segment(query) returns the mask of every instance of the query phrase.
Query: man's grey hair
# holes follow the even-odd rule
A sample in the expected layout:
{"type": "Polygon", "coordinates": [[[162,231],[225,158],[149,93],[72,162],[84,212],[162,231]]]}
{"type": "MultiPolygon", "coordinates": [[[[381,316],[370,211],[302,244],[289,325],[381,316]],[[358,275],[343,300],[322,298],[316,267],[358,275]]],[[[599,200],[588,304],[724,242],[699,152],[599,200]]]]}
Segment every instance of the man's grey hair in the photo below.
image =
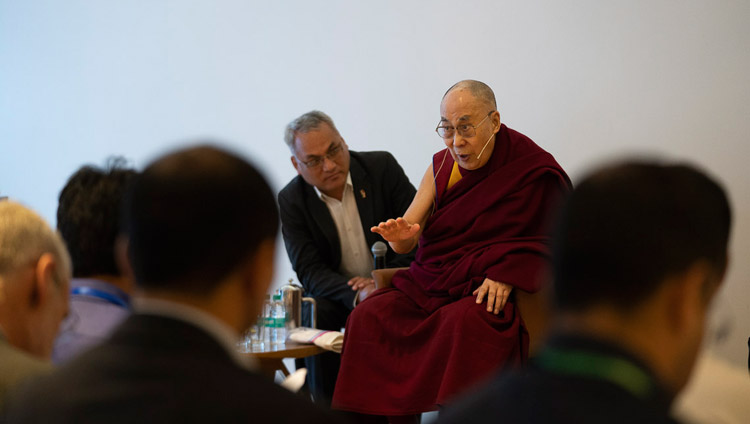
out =
{"type": "Polygon", "coordinates": [[[61,236],[47,224],[42,217],[30,209],[18,203],[4,199],[0,204],[0,278],[9,275],[23,267],[35,263],[44,253],[51,253],[60,265],[57,271],[57,278],[70,279],[72,270],[70,257],[61,236]]]}
{"type": "Polygon", "coordinates": [[[492,89],[485,83],[475,80],[462,80],[450,87],[443,96],[443,101],[450,92],[456,89],[466,89],[477,99],[487,104],[487,106],[495,110],[497,110],[496,98],[492,89]]]}
{"type": "Polygon", "coordinates": [[[325,113],[317,110],[313,110],[304,114],[290,122],[285,129],[284,140],[287,145],[293,154],[295,153],[295,146],[294,141],[297,133],[306,133],[317,128],[322,124],[326,124],[339,135],[338,131],[332,119],[325,113]]]}

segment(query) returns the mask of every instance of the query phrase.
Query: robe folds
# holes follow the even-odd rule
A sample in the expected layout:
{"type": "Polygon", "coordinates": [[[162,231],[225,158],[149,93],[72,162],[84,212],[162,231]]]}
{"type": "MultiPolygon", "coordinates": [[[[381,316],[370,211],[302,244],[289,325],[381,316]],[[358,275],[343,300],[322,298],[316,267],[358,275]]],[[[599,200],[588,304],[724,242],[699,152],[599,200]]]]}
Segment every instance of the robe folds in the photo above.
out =
{"type": "Polygon", "coordinates": [[[485,167],[470,171],[461,170],[462,178],[450,188],[446,189],[454,161],[446,149],[433,156],[436,195],[434,211],[425,224],[415,259],[408,269],[394,274],[392,289],[379,289],[354,309],[347,323],[340,371],[333,400],[334,408],[375,415],[404,415],[434,410],[460,392],[487,378],[500,367],[518,365],[527,358],[528,336],[512,296],[498,316],[486,311],[486,300],[478,305],[472,293],[487,278],[512,285],[515,289],[534,292],[540,288],[540,274],[547,262],[550,220],[562,195],[571,188],[570,180],[554,158],[528,138],[502,124],[492,154],[485,167]]]}

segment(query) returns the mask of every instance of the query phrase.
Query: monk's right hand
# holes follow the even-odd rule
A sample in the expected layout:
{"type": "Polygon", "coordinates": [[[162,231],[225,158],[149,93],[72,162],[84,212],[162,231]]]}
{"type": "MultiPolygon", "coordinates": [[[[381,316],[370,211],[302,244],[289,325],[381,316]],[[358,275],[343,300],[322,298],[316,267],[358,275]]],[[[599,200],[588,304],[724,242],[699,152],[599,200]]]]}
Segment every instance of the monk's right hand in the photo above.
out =
{"type": "Polygon", "coordinates": [[[476,303],[480,304],[485,296],[487,296],[487,311],[497,315],[505,306],[510,296],[513,286],[505,283],[495,281],[488,278],[485,278],[481,286],[472,293],[477,296],[476,303]]]}
{"type": "Polygon", "coordinates": [[[377,226],[371,227],[371,231],[381,235],[386,241],[393,242],[397,242],[411,239],[419,232],[420,226],[419,224],[409,224],[404,218],[400,217],[396,219],[389,219],[388,221],[382,222],[377,226]]]}

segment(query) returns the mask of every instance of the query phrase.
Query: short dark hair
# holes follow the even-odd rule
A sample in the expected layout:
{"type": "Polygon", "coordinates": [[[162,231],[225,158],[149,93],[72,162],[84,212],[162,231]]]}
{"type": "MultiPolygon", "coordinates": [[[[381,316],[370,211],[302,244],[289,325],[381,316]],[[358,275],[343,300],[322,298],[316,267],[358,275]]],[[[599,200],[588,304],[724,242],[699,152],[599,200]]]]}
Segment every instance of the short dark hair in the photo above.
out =
{"type": "Polygon", "coordinates": [[[137,173],[134,169],[126,168],[124,158],[110,158],[104,169],[89,165],[83,166],[70,177],[60,193],[57,214],[57,227],[66,243],[72,259],[74,277],[82,278],[97,275],[120,275],[115,261],[114,246],[120,226],[120,215],[121,205],[128,184],[137,173]]]}
{"type": "Polygon", "coordinates": [[[249,163],[233,153],[208,145],[203,145],[177,151],[162,157],[149,165],[135,180],[129,193],[124,210],[124,231],[129,240],[128,252],[137,284],[142,287],[196,293],[208,293],[256,250],[264,240],[275,239],[279,224],[278,211],[273,193],[263,176],[249,163]]]}
{"type": "Polygon", "coordinates": [[[554,302],[560,310],[581,310],[596,304],[607,304],[626,310],[652,295],[664,279],[682,272],[699,260],[705,260],[721,274],[725,271],[731,220],[730,206],[726,194],[719,184],[692,166],[681,164],[668,165],[639,161],[606,167],[586,177],[568,197],[561,211],[553,238],[554,302]]]}

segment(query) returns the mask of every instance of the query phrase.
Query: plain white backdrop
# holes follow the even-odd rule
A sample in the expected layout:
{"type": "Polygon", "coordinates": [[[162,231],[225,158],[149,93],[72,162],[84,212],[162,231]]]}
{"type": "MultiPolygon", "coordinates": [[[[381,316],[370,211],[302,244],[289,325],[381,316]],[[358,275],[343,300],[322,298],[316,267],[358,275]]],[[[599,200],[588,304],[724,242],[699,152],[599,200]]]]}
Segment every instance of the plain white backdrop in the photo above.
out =
{"type": "MultiPolygon", "coordinates": [[[[502,121],[525,134],[552,153],[576,181],[587,169],[601,162],[641,153],[700,164],[723,182],[731,193],[735,216],[731,266],[721,307],[735,322],[731,338],[720,353],[739,365],[745,360],[750,329],[750,175],[748,171],[750,122],[750,3],[742,0],[702,1],[655,0],[619,1],[381,1],[375,2],[323,1],[84,1],[0,0],[0,193],[30,205],[54,223],[58,192],[70,174],[86,162],[101,165],[110,155],[122,155],[140,169],[158,154],[196,140],[215,139],[251,158],[265,172],[276,191],[295,175],[282,135],[286,122],[315,107],[331,114],[352,150],[387,150],[395,154],[415,186],[441,141],[434,132],[442,93],[456,81],[467,78],[483,80],[496,90],[502,121]]],[[[276,285],[294,276],[282,246],[278,245],[276,285]]]]}

